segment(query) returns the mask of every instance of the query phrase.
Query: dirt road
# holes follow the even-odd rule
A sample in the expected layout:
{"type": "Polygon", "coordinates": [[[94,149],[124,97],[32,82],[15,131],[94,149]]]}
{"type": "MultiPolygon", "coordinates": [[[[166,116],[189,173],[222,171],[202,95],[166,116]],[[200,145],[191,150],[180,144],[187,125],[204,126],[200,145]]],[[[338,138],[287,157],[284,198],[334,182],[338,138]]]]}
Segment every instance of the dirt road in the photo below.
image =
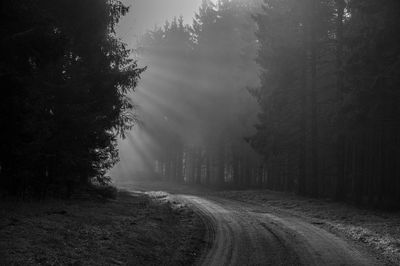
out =
{"type": "Polygon", "coordinates": [[[293,213],[282,211],[254,202],[245,202],[227,198],[220,194],[187,186],[172,185],[167,183],[154,183],[143,182],[130,185],[121,185],[120,187],[130,190],[134,187],[138,191],[166,197],[170,200],[182,202],[189,205],[200,214],[207,228],[206,240],[208,244],[208,248],[199,259],[196,265],[213,266],[236,265],[242,266],[251,265],[311,265],[325,266],[332,265],[338,266],[347,265],[352,266],[389,265],[380,258],[379,260],[363,246],[345,239],[327,231],[314,221],[310,221],[293,213]]]}
{"type": "Polygon", "coordinates": [[[271,213],[265,208],[223,198],[212,196],[176,195],[177,199],[191,205],[202,216],[207,227],[207,240],[210,249],[199,259],[198,265],[214,265],[218,266],[229,265],[349,265],[355,266],[360,265],[381,265],[377,260],[358,247],[312,224],[293,216],[271,213]]]}

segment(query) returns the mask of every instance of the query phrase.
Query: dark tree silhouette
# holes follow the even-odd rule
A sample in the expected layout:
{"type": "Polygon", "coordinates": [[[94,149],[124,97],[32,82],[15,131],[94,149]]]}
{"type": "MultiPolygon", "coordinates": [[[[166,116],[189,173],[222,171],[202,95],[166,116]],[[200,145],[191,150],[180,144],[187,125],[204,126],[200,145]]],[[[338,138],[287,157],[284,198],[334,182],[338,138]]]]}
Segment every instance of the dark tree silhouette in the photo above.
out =
{"type": "Polygon", "coordinates": [[[394,39],[399,32],[398,19],[399,3],[392,1],[381,3],[374,1],[316,1],[312,0],[298,1],[268,1],[264,2],[264,12],[254,16],[258,26],[257,36],[260,42],[258,61],[263,70],[261,89],[253,91],[262,108],[256,135],[250,140],[254,147],[265,156],[268,175],[267,188],[294,191],[314,196],[334,197],[340,200],[351,200],[359,203],[383,207],[392,207],[399,204],[399,175],[398,160],[399,156],[398,133],[399,123],[398,92],[395,88],[398,84],[399,47],[394,39]]]}
{"type": "Polygon", "coordinates": [[[3,137],[0,144],[0,181],[1,189],[10,195],[43,197],[47,193],[60,194],[70,194],[74,188],[95,182],[103,184],[108,181],[105,172],[117,162],[116,137],[132,126],[135,120],[131,102],[126,95],[135,88],[141,71],[129,56],[130,52],[115,36],[114,27],[119,20],[128,10],[120,1],[99,1],[95,0],[73,1],[3,1],[1,5],[1,18],[0,82],[4,92],[0,100],[2,132],[3,137]]]}

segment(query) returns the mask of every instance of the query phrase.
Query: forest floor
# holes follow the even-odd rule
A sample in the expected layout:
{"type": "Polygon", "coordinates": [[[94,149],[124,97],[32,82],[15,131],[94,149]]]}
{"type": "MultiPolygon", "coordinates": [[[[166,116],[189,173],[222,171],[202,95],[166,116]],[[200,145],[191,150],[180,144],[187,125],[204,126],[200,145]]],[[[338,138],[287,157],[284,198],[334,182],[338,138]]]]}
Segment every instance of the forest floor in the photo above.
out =
{"type": "Polygon", "coordinates": [[[157,195],[149,195],[138,193],[119,192],[116,200],[90,200],[50,201],[29,203],[15,202],[0,202],[0,265],[189,265],[193,263],[204,244],[203,240],[204,230],[200,219],[191,209],[179,204],[157,198],[157,195]]]}
{"type": "Polygon", "coordinates": [[[381,261],[382,265],[400,265],[400,212],[391,212],[363,209],[354,206],[349,204],[340,203],[325,199],[314,199],[298,196],[293,194],[276,192],[265,190],[221,191],[210,190],[202,187],[194,187],[161,182],[137,182],[120,185],[127,189],[134,189],[143,191],[160,190],[167,191],[174,194],[183,194],[196,195],[210,199],[214,197],[223,198],[248,204],[255,207],[253,209],[268,210],[272,213],[286,215],[293,217],[297,217],[303,221],[332,233],[340,238],[345,239],[358,245],[365,247],[366,252],[377,257],[381,261]]]}

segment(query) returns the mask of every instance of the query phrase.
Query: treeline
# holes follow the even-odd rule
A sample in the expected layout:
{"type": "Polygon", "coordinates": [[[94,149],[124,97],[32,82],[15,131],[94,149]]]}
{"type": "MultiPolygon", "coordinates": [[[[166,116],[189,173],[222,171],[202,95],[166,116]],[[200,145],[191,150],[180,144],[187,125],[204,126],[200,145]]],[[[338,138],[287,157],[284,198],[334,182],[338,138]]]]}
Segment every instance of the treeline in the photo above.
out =
{"type": "Polygon", "coordinates": [[[400,204],[399,105],[399,64],[400,2],[393,0],[380,1],[372,0],[270,0],[258,1],[222,0],[216,5],[204,0],[192,26],[184,25],[181,20],[175,20],[147,34],[142,43],[143,60],[150,66],[148,83],[154,90],[143,96],[153,105],[152,116],[145,120],[145,129],[155,142],[150,158],[154,159],[156,171],[167,179],[222,187],[233,186],[238,188],[255,187],[294,192],[315,197],[327,197],[380,207],[394,207],[400,204]],[[258,107],[249,97],[250,93],[258,103],[258,107]],[[253,118],[258,111],[258,120],[253,118]],[[251,131],[254,124],[257,130],[251,131]]]}
{"type": "Polygon", "coordinates": [[[103,184],[107,183],[106,171],[114,165],[118,159],[116,144],[116,138],[130,128],[135,120],[131,102],[126,94],[134,89],[142,71],[130,57],[130,52],[115,36],[114,28],[119,19],[129,10],[118,0],[45,0],[39,1],[27,0],[25,1],[2,1],[0,5],[0,19],[1,23],[0,38],[0,81],[2,92],[0,99],[0,121],[1,125],[0,156],[0,195],[25,198],[30,197],[61,196],[70,195],[74,189],[94,183],[103,184]]]}
{"type": "MultiPolygon", "coordinates": [[[[148,168],[155,169],[158,174],[169,180],[222,187],[230,186],[245,187],[261,182],[257,178],[262,165],[262,158],[245,142],[244,137],[255,133],[254,126],[258,109],[256,100],[248,93],[246,86],[260,86],[256,61],[257,43],[255,33],[256,25],[250,15],[257,5],[251,1],[236,0],[234,1],[220,1],[216,6],[210,1],[204,1],[196,15],[192,25],[184,25],[182,18],[174,19],[146,34],[140,44],[140,61],[149,66],[143,77],[143,90],[138,90],[136,98],[140,103],[139,110],[143,125],[142,130],[150,137],[152,145],[146,146],[148,168]]],[[[134,138],[131,146],[137,146],[134,138]]]]}
{"type": "Polygon", "coordinates": [[[328,197],[381,207],[392,207],[400,205],[400,142],[399,117],[400,46],[398,42],[400,31],[400,2],[395,0],[380,1],[372,0],[278,0],[266,0],[262,12],[253,16],[258,25],[257,34],[260,45],[257,61],[263,69],[261,87],[253,92],[262,107],[256,134],[251,140],[251,144],[264,155],[267,170],[266,187],[278,190],[295,191],[301,194],[319,197],[328,197]]]}

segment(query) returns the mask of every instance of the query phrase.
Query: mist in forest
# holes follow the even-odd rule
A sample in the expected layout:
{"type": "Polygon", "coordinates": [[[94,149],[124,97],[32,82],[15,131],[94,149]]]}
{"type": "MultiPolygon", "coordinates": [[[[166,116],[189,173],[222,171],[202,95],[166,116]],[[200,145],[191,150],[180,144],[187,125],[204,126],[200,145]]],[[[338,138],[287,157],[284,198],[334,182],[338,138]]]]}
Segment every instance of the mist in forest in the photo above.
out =
{"type": "Polygon", "coordinates": [[[0,265],[189,265],[193,263],[204,265],[400,265],[400,89],[400,0],[68,0],[10,1],[0,3],[0,83],[2,90],[0,105],[0,265]]]}
{"type": "MultiPolygon", "coordinates": [[[[154,27],[141,36],[135,47],[141,65],[147,68],[138,87],[132,97],[139,123],[133,130],[127,133],[127,138],[119,140],[120,161],[112,171],[112,175],[116,180],[133,178],[145,175],[172,176],[173,179],[186,181],[198,179],[212,178],[212,170],[217,175],[220,152],[229,154],[229,150],[236,149],[240,156],[257,159],[259,158],[244,139],[255,133],[254,126],[259,109],[255,99],[248,90],[259,86],[259,71],[255,60],[257,52],[257,41],[255,35],[256,24],[251,17],[252,12],[257,6],[254,1],[222,1],[217,5],[212,2],[203,1],[195,10],[189,10],[182,7],[176,9],[176,15],[166,21],[164,25],[154,27]],[[185,20],[183,14],[194,13],[193,22],[185,20]],[[216,165],[209,168],[210,173],[206,174],[206,164],[216,165]],[[196,161],[190,167],[188,161],[196,161]]],[[[228,168],[223,170],[228,173],[234,171],[228,168]]]]}
{"type": "Polygon", "coordinates": [[[353,0],[127,0],[123,1],[93,0],[6,1],[1,5],[2,19],[0,81],[6,90],[0,99],[3,140],[0,144],[0,195],[8,196],[45,198],[52,195],[71,196],[74,191],[92,186],[109,187],[113,181],[128,180],[139,176],[156,177],[167,181],[198,184],[224,188],[261,188],[292,192],[307,196],[331,198],[376,207],[392,208],[400,203],[400,92],[399,0],[353,0]]]}
{"type": "Polygon", "coordinates": [[[188,21],[189,9],[181,13],[177,5],[176,16],[167,19],[165,23],[151,28],[138,38],[134,47],[141,65],[148,66],[132,99],[136,106],[136,115],[140,121],[124,140],[120,140],[120,162],[112,171],[113,178],[128,179],[140,176],[138,172],[169,181],[209,185],[213,187],[258,188],[295,192],[304,195],[353,201],[374,206],[396,207],[400,201],[399,145],[398,40],[394,37],[399,30],[398,16],[399,2],[392,0],[379,5],[378,1],[344,0],[303,1],[291,0],[228,0],[210,1],[204,0],[196,7],[193,21],[188,21]]]}

